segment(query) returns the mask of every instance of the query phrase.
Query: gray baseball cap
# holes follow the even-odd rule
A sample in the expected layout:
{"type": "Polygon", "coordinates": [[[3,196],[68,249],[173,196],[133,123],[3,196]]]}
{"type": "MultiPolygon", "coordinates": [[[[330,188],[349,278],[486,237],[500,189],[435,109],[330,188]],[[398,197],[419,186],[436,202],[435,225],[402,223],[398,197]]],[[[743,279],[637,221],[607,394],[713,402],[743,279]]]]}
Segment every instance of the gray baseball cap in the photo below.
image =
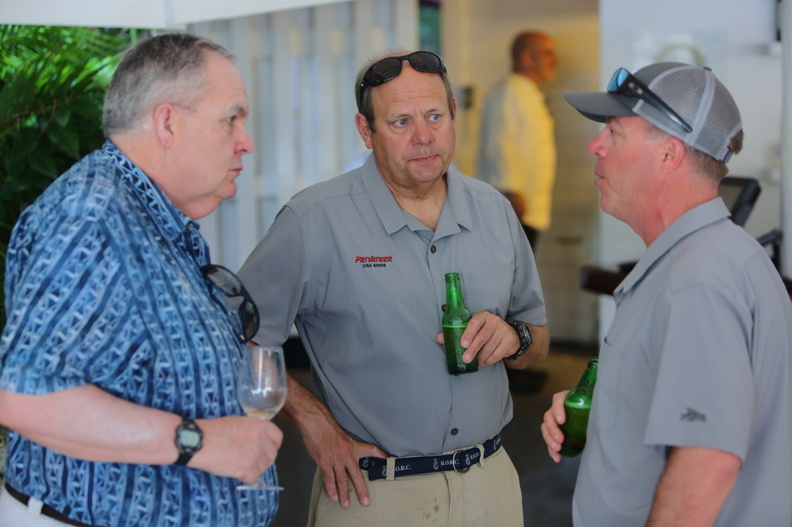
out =
{"type": "Polygon", "coordinates": [[[626,116],[640,116],[653,125],[694,148],[724,163],[731,157],[730,141],[742,128],[740,113],[730,93],[709,69],[676,62],[662,62],[649,65],[631,74],[623,68],[616,71],[609,84],[607,92],[569,92],[564,94],[566,100],[584,116],[595,121],[604,122],[607,117],[626,116]]]}

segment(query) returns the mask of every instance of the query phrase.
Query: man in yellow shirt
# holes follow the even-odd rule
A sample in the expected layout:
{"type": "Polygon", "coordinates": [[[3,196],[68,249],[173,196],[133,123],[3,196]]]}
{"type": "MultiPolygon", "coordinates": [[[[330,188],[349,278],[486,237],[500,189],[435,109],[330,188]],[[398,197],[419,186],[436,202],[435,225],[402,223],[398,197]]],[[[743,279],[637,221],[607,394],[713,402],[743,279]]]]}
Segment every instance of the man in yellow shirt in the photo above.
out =
{"type": "Polygon", "coordinates": [[[550,223],[552,192],[556,167],[556,152],[553,121],[540,88],[542,84],[555,78],[556,58],[554,39],[543,33],[531,31],[518,34],[512,44],[512,73],[488,93],[482,112],[476,177],[488,182],[503,192],[513,204],[534,251],[539,232],[547,229],[550,223]]]}

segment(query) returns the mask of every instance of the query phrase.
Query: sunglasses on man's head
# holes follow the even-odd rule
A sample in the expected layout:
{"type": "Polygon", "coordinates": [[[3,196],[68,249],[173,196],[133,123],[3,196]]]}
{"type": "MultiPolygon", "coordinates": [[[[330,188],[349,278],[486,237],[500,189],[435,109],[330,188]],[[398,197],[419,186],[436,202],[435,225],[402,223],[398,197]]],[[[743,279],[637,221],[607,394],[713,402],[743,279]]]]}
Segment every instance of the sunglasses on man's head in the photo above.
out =
{"type": "Polygon", "coordinates": [[[613,75],[608,84],[607,91],[616,94],[639,98],[660,112],[671,120],[683,130],[688,133],[692,132],[692,127],[677,113],[644,84],[624,68],[619,68],[613,75]]]}
{"type": "Polygon", "coordinates": [[[406,55],[387,57],[376,62],[369,67],[363,76],[357,92],[357,99],[358,107],[360,107],[366,87],[375,87],[388,82],[399,76],[402,71],[402,65],[404,60],[408,61],[413,69],[419,72],[426,73],[446,73],[446,68],[439,56],[429,51],[417,51],[406,55]]]}
{"type": "Polygon", "coordinates": [[[205,277],[211,281],[223,294],[230,298],[239,297],[241,296],[243,299],[237,310],[244,333],[238,337],[244,342],[250,341],[258,331],[260,318],[258,310],[250,295],[239,278],[235,274],[225,267],[219,265],[209,264],[200,268],[205,277]]]}

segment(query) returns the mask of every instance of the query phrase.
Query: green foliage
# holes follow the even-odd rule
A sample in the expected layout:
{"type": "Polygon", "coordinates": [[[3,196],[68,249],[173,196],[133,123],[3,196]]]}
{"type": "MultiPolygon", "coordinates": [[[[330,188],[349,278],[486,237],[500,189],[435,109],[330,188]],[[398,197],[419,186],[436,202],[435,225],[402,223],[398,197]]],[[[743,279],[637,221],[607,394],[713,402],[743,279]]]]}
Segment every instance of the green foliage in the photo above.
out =
{"type": "Polygon", "coordinates": [[[0,279],[0,329],[5,323],[4,298],[2,294],[6,251],[12,229],[21,212],[56,178],[84,155],[100,147],[104,139],[101,128],[102,106],[105,92],[122,52],[129,44],[131,36],[127,31],[66,27],[0,25],[0,121],[0,256],[2,260],[0,279]]]}

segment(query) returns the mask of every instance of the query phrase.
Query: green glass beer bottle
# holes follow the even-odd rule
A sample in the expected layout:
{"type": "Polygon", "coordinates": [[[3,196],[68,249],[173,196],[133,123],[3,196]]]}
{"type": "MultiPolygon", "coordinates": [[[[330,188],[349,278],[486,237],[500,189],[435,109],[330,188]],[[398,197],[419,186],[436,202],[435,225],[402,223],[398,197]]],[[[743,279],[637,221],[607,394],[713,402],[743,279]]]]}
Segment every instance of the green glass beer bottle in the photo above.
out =
{"type": "Polygon", "coordinates": [[[478,362],[476,357],[469,363],[463,362],[462,357],[465,350],[461,345],[460,340],[466,328],[471,316],[465,305],[462,295],[458,273],[449,273],[445,275],[446,291],[446,303],[442,317],[442,322],[448,371],[455,375],[474,372],[478,370],[478,362]]]}
{"type": "Polygon", "coordinates": [[[591,358],[576,387],[567,394],[564,403],[566,421],[559,427],[565,436],[560,451],[563,456],[574,457],[580,454],[585,446],[588,420],[597,374],[598,358],[591,358]]]}

